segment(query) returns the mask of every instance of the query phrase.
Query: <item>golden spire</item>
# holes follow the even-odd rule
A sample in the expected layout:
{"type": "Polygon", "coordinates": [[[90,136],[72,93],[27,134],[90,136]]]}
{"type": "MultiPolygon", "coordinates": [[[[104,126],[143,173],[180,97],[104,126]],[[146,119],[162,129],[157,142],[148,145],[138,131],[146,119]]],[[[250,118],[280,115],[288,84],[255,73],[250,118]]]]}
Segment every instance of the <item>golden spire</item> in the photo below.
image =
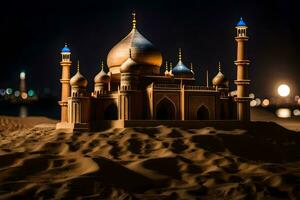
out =
{"type": "Polygon", "coordinates": [[[172,65],[172,62],[169,63],[170,67],[171,72],[173,67],[172,65]]]}
{"type": "Polygon", "coordinates": [[[168,71],[168,61],[165,62],[166,70],[164,71],[168,71]]]}
{"type": "Polygon", "coordinates": [[[190,66],[190,68],[193,73],[193,65],[191,61],[190,66]]]}
{"type": "Polygon", "coordinates": [[[102,72],[104,68],[104,63],[105,62],[101,61],[101,68],[102,72]]]}
{"type": "Polygon", "coordinates": [[[219,64],[218,67],[220,73],[221,71],[221,64],[219,60],[219,64]]]}
{"type": "Polygon", "coordinates": [[[77,65],[77,72],[79,72],[80,68],[79,60],[78,58],[77,65]]]}
{"type": "Polygon", "coordinates": [[[132,14],[132,28],[135,29],[136,29],[136,21],[137,23],[136,19],[136,15],[135,10],[132,14]]]}
{"type": "Polygon", "coordinates": [[[183,60],[182,59],[181,47],[180,49],[179,47],[179,61],[183,60]]]}

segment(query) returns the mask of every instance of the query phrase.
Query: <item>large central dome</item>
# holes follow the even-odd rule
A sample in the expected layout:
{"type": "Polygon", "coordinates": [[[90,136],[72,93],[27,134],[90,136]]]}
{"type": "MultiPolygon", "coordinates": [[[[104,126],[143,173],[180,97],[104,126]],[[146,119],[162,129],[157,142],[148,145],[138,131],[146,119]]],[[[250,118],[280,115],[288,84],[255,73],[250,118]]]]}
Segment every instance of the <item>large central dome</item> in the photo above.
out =
{"type": "Polygon", "coordinates": [[[108,55],[107,60],[107,64],[112,74],[120,74],[120,67],[129,57],[129,49],[131,49],[131,58],[136,62],[141,65],[141,73],[159,73],[162,62],[162,56],[160,52],[155,48],[153,44],[142,35],[138,31],[135,26],[135,18],[134,21],[133,28],[129,34],[111,49],[108,55]]]}

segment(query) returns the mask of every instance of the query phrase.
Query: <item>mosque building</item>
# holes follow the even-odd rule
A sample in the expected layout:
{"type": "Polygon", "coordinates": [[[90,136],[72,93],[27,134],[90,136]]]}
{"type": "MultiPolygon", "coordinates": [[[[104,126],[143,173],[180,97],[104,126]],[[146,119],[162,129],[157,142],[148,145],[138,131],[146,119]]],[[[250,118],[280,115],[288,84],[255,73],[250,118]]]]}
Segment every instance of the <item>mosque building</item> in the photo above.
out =
{"type": "Polygon", "coordinates": [[[120,122],[128,121],[161,120],[165,123],[172,120],[186,121],[197,120],[233,120],[250,121],[250,116],[249,101],[250,101],[248,88],[250,83],[248,75],[248,66],[251,62],[246,59],[245,44],[248,39],[246,25],[242,17],[236,26],[237,58],[235,62],[237,69],[237,77],[234,82],[237,87],[236,95],[232,95],[229,90],[229,81],[222,72],[220,62],[218,68],[218,72],[212,80],[212,86],[207,85],[201,86],[195,85],[195,75],[192,64],[188,67],[184,62],[184,56],[180,48],[178,52],[178,63],[173,67],[171,61],[163,66],[163,57],[160,51],[138,31],[136,22],[135,13],[133,13],[132,28],[131,32],[111,49],[107,57],[108,72],[105,71],[103,61],[99,73],[94,76],[94,92],[87,91],[88,80],[80,72],[79,60],[77,64],[77,73],[70,79],[71,51],[67,44],[61,51],[62,58],[60,64],[62,68],[62,77],[60,81],[62,86],[60,103],[61,109],[61,120],[56,127],[82,131],[99,129],[105,121],[113,127],[120,122]],[[161,73],[162,67],[165,72],[161,73]]]}

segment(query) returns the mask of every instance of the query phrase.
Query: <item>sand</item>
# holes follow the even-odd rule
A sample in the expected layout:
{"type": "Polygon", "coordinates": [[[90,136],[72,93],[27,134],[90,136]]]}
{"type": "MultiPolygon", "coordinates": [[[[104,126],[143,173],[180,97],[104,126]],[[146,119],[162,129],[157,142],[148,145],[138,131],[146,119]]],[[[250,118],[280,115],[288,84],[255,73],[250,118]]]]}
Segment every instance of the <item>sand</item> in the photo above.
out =
{"type": "Polygon", "coordinates": [[[44,118],[31,118],[23,119],[8,117],[0,117],[0,199],[125,199],[219,199],[300,199],[300,136],[298,132],[291,131],[271,122],[255,122],[248,124],[223,127],[207,127],[200,129],[182,129],[163,126],[143,128],[110,129],[99,132],[72,133],[61,130],[55,130],[53,125],[55,121],[44,118]]]}

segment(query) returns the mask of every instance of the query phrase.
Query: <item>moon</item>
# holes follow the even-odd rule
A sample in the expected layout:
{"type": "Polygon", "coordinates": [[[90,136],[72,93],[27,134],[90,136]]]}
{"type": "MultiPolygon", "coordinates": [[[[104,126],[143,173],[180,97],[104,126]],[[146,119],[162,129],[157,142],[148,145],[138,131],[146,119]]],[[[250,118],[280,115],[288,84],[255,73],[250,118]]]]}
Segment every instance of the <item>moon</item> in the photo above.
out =
{"type": "Polygon", "coordinates": [[[277,90],[278,94],[282,97],[287,97],[290,93],[290,87],[286,84],[281,84],[278,88],[277,90]]]}

